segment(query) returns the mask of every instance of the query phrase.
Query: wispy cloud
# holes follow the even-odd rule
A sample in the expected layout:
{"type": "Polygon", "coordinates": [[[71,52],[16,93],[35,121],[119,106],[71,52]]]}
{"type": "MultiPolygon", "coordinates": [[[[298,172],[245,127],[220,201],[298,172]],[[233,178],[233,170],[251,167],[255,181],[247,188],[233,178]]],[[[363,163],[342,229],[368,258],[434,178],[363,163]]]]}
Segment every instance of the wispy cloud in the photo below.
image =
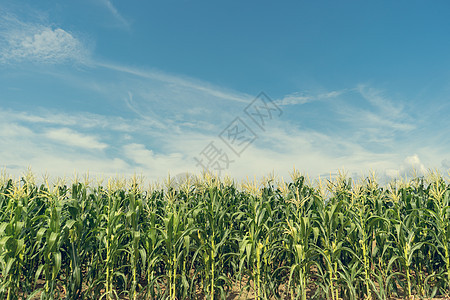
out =
{"type": "MultiPolygon", "coordinates": [[[[38,175],[48,172],[53,176],[71,175],[73,171],[84,172],[90,171],[91,174],[112,176],[116,173],[125,175],[130,167],[123,159],[115,155],[106,155],[105,151],[110,145],[101,141],[95,133],[81,133],[76,130],[57,126],[52,124],[48,127],[40,128],[41,123],[26,122],[14,117],[15,113],[19,115],[22,113],[9,110],[9,119],[0,118],[0,138],[1,142],[0,153],[0,166],[5,167],[14,175],[19,176],[30,165],[38,175]]],[[[30,120],[38,120],[43,116],[36,113],[36,118],[30,120]]]]}
{"type": "Polygon", "coordinates": [[[289,94],[284,97],[281,99],[275,101],[276,104],[280,106],[299,105],[321,100],[332,99],[338,97],[348,91],[346,90],[340,90],[336,91],[333,91],[325,93],[321,93],[313,96],[300,93],[295,93],[289,94]]]}
{"type": "Polygon", "coordinates": [[[358,85],[354,88],[351,88],[312,95],[300,93],[296,93],[290,94],[276,101],[278,105],[282,106],[301,105],[314,102],[327,101],[327,106],[332,114],[328,116],[338,122],[339,120],[352,125],[351,127],[354,131],[371,136],[371,138],[380,140],[381,136],[392,135],[394,131],[399,131],[406,132],[417,128],[411,121],[412,119],[405,109],[404,105],[399,101],[394,101],[384,96],[382,91],[366,85],[358,85]]]}
{"type": "Polygon", "coordinates": [[[14,137],[21,138],[26,138],[30,137],[33,133],[30,129],[25,126],[20,125],[16,123],[6,122],[4,123],[6,124],[1,124],[4,126],[0,126],[0,137],[1,137],[5,139],[14,137]]]}
{"type": "Polygon", "coordinates": [[[153,151],[147,148],[145,145],[137,143],[131,143],[123,146],[124,156],[129,160],[133,161],[137,166],[140,170],[150,169],[154,172],[160,174],[157,176],[164,176],[166,172],[170,170],[173,172],[179,172],[186,171],[186,168],[191,164],[186,161],[186,156],[179,152],[174,152],[166,154],[157,154],[153,151]]]}
{"type": "MultiPolygon", "coordinates": [[[[141,173],[151,180],[164,177],[169,172],[174,175],[185,171],[200,172],[193,159],[210,141],[217,140],[217,132],[203,133],[195,127],[181,126],[178,131],[171,128],[157,131],[149,130],[148,123],[138,115],[128,119],[119,118],[115,116],[90,114],[83,117],[83,113],[72,115],[42,110],[27,113],[10,110],[0,112],[0,139],[9,146],[0,148],[1,165],[22,171],[29,165],[39,172],[46,170],[57,175],[70,173],[76,168],[80,173],[88,170],[93,174],[104,174],[108,176],[119,174],[141,173]]],[[[395,142],[396,152],[388,150],[378,153],[353,136],[334,135],[312,129],[307,129],[295,126],[290,119],[281,119],[269,128],[239,157],[230,157],[235,162],[224,172],[239,180],[249,176],[261,176],[273,171],[283,176],[287,176],[294,166],[314,177],[341,169],[349,170],[351,174],[360,174],[370,169],[379,170],[387,179],[393,174],[402,174],[409,171],[411,165],[423,171],[426,164],[420,159],[428,149],[416,148],[417,156],[408,154],[408,144],[395,142]]],[[[442,157],[442,153],[435,152],[433,156],[442,157]]],[[[372,134],[378,137],[379,131],[372,134]]]]}
{"type": "Polygon", "coordinates": [[[77,147],[90,150],[101,150],[105,149],[108,145],[99,141],[97,137],[90,135],[82,134],[68,128],[59,128],[57,129],[51,129],[46,132],[45,136],[50,139],[58,142],[64,145],[77,147]]]}
{"type": "Polygon", "coordinates": [[[110,0],[100,0],[100,1],[109,11],[113,16],[120,24],[120,25],[125,27],[128,28],[130,27],[130,23],[121,15],[117,9],[110,0]]]}
{"type": "Polygon", "coordinates": [[[140,120],[144,120],[156,131],[169,130],[173,132],[181,133],[183,129],[199,130],[213,132],[217,134],[249,104],[256,97],[218,86],[199,80],[188,78],[178,75],[173,75],[158,71],[139,68],[133,68],[112,63],[106,63],[98,62],[95,71],[113,73],[121,80],[115,84],[110,84],[108,89],[101,89],[103,94],[110,99],[115,99],[119,94],[125,109],[135,114],[140,120]]]}
{"type": "Polygon", "coordinates": [[[150,116],[145,114],[137,108],[136,109],[135,104],[133,100],[133,93],[129,91],[128,93],[128,97],[124,99],[126,104],[129,109],[135,113],[140,117],[148,121],[154,126],[159,129],[167,129],[167,125],[159,121],[155,118],[150,117],[150,116]]]}
{"type": "Polygon", "coordinates": [[[384,95],[382,91],[364,85],[360,85],[353,89],[349,90],[349,93],[342,94],[336,102],[332,105],[333,109],[335,122],[342,122],[342,127],[347,124],[347,130],[342,130],[345,132],[350,132],[351,136],[363,145],[379,148],[384,148],[384,151],[395,149],[396,140],[409,133],[417,128],[416,123],[411,121],[415,118],[409,115],[401,101],[394,101],[384,95]]]}
{"type": "Polygon", "coordinates": [[[19,111],[21,112],[11,110],[4,107],[0,107],[0,118],[6,122],[11,123],[19,123],[28,124],[34,127],[41,125],[45,126],[47,125],[67,127],[74,127],[88,129],[106,129],[124,133],[129,132],[138,131],[138,126],[135,122],[116,116],[106,116],[89,112],[75,113],[70,114],[62,112],[50,111],[45,109],[41,109],[36,112],[19,111]]]}
{"type": "Polygon", "coordinates": [[[376,89],[365,85],[358,85],[356,90],[380,112],[385,116],[391,119],[404,118],[406,115],[404,111],[404,106],[398,101],[394,102],[383,96],[382,91],[376,89]]]}
{"type": "Polygon", "coordinates": [[[182,76],[177,76],[171,75],[158,71],[144,70],[107,62],[101,62],[100,61],[96,62],[97,66],[133,75],[142,78],[155,80],[166,83],[173,84],[177,86],[184,87],[204,93],[221,99],[234,101],[243,103],[247,103],[252,100],[252,96],[242,93],[238,93],[218,87],[206,82],[203,82],[199,80],[183,78],[182,76]]]}
{"type": "Polygon", "coordinates": [[[162,152],[161,147],[155,147],[155,144],[164,144],[165,139],[175,139],[177,135],[171,131],[163,131],[159,136],[150,130],[147,122],[143,122],[138,118],[128,120],[106,115],[98,115],[90,113],[88,117],[78,114],[70,116],[63,113],[54,112],[50,113],[42,109],[32,113],[19,112],[9,109],[0,111],[0,140],[5,147],[0,147],[0,167],[7,167],[14,175],[18,175],[30,165],[40,174],[46,170],[56,177],[69,174],[75,170],[82,172],[88,171],[92,174],[103,174],[108,177],[116,174],[129,175],[136,172],[144,175],[149,179],[155,179],[163,177],[169,172],[180,172],[190,168],[192,164],[185,153],[191,153],[193,149],[179,148],[186,152],[173,148],[162,152]],[[152,143],[143,144],[148,140],[151,135],[152,143]],[[98,121],[85,124],[89,119],[98,121]]]}

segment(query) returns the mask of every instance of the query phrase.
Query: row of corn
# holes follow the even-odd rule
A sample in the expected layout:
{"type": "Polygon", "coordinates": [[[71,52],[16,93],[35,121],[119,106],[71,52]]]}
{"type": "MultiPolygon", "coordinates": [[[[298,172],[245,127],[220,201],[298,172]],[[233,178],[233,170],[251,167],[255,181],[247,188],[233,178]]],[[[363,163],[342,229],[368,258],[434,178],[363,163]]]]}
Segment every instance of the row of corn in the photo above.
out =
{"type": "Polygon", "coordinates": [[[51,185],[46,179],[39,185],[30,173],[18,180],[4,176],[0,183],[0,299],[209,299],[372,299],[448,297],[450,292],[450,186],[441,175],[434,173],[408,180],[399,180],[381,187],[372,176],[355,182],[341,175],[333,179],[311,182],[295,171],[290,182],[267,177],[259,183],[249,181],[239,184],[227,178],[223,180],[206,174],[174,183],[170,178],[162,185],[145,186],[142,178],[114,179],[93,184],[87,177],[82,180],[74,179],[69,185],[60,179],[51,185]]]}

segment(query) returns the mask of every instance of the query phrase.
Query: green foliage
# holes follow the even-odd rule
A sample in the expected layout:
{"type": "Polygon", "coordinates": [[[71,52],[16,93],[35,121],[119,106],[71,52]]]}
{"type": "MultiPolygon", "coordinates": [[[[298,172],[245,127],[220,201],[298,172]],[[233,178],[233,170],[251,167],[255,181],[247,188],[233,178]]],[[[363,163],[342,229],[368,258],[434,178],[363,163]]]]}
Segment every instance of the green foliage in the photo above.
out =
{"type": "Polygon", "coordinates": [[[144,189],[142,179],[134,177],[129,180],[109,180],[105,186],[76,180],[69,185],[61,181],[37,185],[30,173],[19,181],[7,178],[0,183],[0,299],[147,299],[227,299],[231,296],[252,297],[259,299],[388,299],[392,297],[450,297],[450,185],[438,174],[432,173],[426,178],[416,178],[408,182],[397,181],[383,188],[371,177],[356,183],[342,175],[333,180],[308,183],[306,178],[294,171],[290,184],[270,178],[260,183],[247,181],[240,186],[228,179],[222,180],[205,174],[203,178],[190,178],[175,188],[169,177],[165,186],[144,189]]]}

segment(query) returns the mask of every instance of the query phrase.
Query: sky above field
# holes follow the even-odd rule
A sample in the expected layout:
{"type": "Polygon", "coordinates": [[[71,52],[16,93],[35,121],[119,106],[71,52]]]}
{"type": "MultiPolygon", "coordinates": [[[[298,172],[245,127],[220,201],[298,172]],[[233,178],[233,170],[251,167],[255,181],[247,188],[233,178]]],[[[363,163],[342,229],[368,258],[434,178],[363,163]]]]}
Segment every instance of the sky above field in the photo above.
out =
{"type": "Polygon", "coordinates": [[[450,167],[450,1],[148,1],[90,0],[68,1],[19,1],[3,0],[0,5],[0,165],[8,174],[21,175],[29,166],[36,175],[68,176],[87,173],[106,176],[140,174],[152,181],[185,172],[198,173],[204,168],[240,179],[272,173],[285,177],[295,168],[311,177],[326,176],[344,169],[349,176],[367,175],[373,169],[382,179],[402,176],[414,169],[421,174],[430,168],[446,172],[450,167]]]}

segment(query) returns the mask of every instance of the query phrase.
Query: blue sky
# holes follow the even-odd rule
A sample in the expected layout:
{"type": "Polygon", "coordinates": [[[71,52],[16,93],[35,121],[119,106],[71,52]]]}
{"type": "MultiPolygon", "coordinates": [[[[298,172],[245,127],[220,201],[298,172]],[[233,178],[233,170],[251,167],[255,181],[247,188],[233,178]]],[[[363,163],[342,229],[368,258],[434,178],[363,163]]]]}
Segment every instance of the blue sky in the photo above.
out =
{"type": "Polygon", "coordinates": [[[239,179],[272,173],[285,177],[295,168],[313,177],[345,170],[351,175],[363,175],[374,169],[382,179],[400,176],[416,169],[420,174],[431,168],[446,172],[450,167],[449,138],[450,84],[450,3],[445,1],[166,1],[81,0],[77,1],[6,1],[0,3],[0,165],[10,174],[19,175],[29,167],[38,175],[46,172],[53,176],[71,176],[75,172],[106,176],[140,174],[151,180],[188,171],[198,174],[202,169],[195,159],[205,163],[211,157],[209,168],[239,179]],[[265,123],[261,128],[246,111],[266,105],[265,123]],[[252,135],[234,139],[229,130],[234,129],[252,135]],[[263,91],[272,101],[257,96],[263,91]]]}

